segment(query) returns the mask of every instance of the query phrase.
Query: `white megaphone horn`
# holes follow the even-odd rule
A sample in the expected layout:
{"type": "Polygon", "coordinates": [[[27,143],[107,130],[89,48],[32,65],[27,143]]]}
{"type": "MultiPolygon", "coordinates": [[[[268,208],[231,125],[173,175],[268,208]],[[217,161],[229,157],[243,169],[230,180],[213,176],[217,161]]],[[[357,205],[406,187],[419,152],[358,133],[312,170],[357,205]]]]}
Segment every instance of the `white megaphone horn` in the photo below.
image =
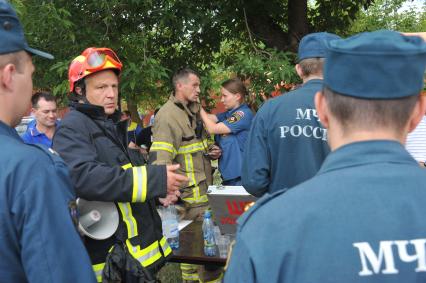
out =
{"type": "Polygon", "coordinates": [[[114,234],[118,227],[119,221],[119,217],[117,209],[114,203],[110,202],[89,201],[79,198],[76,201],[79,214],[79,230],[85,235],[93,239],[97,240],[101,240],[106,239],[110,237],[114,234]]]}

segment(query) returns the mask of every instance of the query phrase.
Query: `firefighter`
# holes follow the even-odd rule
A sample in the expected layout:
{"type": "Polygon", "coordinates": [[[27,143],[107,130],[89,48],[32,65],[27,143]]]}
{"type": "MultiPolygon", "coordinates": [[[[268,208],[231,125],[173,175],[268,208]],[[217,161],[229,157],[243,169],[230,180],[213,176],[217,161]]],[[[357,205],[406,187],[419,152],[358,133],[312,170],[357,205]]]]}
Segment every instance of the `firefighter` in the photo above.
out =
{"type": "MultiPolygon", "coordinates": [[[[184,68],[177,71],[173,77],[174,92],[166,103],[156,114],[153,129],[153,142],[150,151],[150,161],[154,164],[169,164],[176,163],[181,165],[179,172],[188,175],[189,183],[182,191],[181,197],[185,206],[185,218],[191,220],[201,220],[204,212],[208,208],[207,189],[212,183],[212,170],[210,160],[219,158],[221,152],[219,147],[210,144],[207,134],[203,127],[200,115],[199,95],[200,91],[200,79],[196,72],[188,68],[184,68]]],[[[182,276],[184,281],[209,281],[220,280],[220,269],[207,272],[201,267],[182,263],[182,276]]]]}
{"type": "Polygon", "coordinates": [[[117,106],[119,97],[118,92],[122,64],[116,54],[110,48],[89,48],[73,60],[69,66],[70,104],[71,110],[64,118],[54,137],[53,148],[58,151],[69,167],[78,197],[91,201],[114,202],[119,212],[120,220],[118,228],[114,235],[104,240],[96,240],[86,237],[85,244],[91,258],[93,267],[99,282],[114,282],[118,280],[125,282],[136,282],[154,280],[156,273],[171,254],[171,250],[162,234],[161,221],[155,206],[155,199],[162,197],[166,199],[176,199],[179,195],[179,186],[188,179],[173,172],[180,166],[143,166],[143,159],[137,150],[128,148],[127,131],[127,121],[120,121],[120,112],[117,106]]]}

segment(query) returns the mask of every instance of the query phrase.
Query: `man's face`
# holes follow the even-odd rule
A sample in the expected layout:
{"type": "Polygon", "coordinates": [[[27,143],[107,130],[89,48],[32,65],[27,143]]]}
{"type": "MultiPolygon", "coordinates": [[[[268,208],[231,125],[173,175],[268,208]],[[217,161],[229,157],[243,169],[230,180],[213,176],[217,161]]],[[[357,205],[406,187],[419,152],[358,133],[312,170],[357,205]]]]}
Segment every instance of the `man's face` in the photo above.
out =
{"type": "Polygon", "coordinates": [[[57,106],[55,102],[53,101],[46,101],[42,96],[37,103],[37,108],[33,108],[33,112],[38,125],[48,128],[54,127],[57,119],[57,106]]]}
{"type": "Polygon", "coordinates": [[[200,80],[197,75],[191,74],[190,74],[187,79],[184,79],[178,82],[178,86],[179,90],[182,94],[183,98],[188,102],[197,102],[199,97],[200,91],[200,80]]]}
{"type": "Polygon", "coordinates": [[[31,56],[26,52],[22,52],[23,59],[19,68],[17,68],[14,74],[14,83],[16,91],[14,95],[16,99],[13,100],[13,107],[16,119],[11,123],[13,127],[19,124],[21,119],[25,114],[28,110],[31,104],[32,89],[33,89],[32,75],[35,69],[32,60],[31,56]]]}
{"type": "Polygon", "coordinates": [[[111,70],[105,70],[91,75],[86,78],[86,98],[91,104],[103,107],[106,114],[110,115],[114,113],[117,107],[118,101],[118,78],[116,74],[111,70]]]}

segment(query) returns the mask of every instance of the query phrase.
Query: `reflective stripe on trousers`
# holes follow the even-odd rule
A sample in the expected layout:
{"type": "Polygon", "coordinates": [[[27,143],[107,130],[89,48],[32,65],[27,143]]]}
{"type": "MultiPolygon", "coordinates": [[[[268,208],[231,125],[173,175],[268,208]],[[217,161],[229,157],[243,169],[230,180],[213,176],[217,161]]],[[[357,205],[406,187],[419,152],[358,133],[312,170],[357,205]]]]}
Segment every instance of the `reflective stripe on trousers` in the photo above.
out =
{"type": "Polygon", "coordinates": [[[183,263],[181,264],[180,265],[181,269],[182,277],[183,280],[194,281],[199,281],[199,276],[197,270],[197,265],[187,264],[183,263]]]}
{"type": "Polygon", "coordinates": [[[204,281],[199,278],[199,275],[197,269],[197,265],[181,264],[182,276],[182,280],[189,281],[196,281],[202,283],[222,283],[223,273],[216,279],[215,279],[208,281],[204,281]],[[195,267],[195,273],[193,268],[193,267],[195,267]]]}

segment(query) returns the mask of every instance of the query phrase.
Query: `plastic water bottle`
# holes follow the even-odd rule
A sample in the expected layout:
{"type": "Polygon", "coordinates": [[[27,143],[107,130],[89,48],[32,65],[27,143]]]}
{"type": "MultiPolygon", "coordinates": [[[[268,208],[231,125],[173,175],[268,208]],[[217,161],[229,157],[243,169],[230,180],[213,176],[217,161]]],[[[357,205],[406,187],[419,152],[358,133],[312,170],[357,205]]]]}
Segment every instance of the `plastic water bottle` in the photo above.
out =
{"type": "Polygon", "coordinates": [[[211,217],[211,211],[207,210],[204,213],[204,218],[202,226],[204,242],[204,252],[206,256],[216,256],[217,252],[216,249],[216,245],[214,231],[214,226],[211,217]]]}
{"type": "Polygon", "coordinates": [[[174,205],[171,205],[166,208],[163,209],[163,233],[172,249],[175,250],[179,248],[179,236],[178,221],[176,209],[174,205]]]}

